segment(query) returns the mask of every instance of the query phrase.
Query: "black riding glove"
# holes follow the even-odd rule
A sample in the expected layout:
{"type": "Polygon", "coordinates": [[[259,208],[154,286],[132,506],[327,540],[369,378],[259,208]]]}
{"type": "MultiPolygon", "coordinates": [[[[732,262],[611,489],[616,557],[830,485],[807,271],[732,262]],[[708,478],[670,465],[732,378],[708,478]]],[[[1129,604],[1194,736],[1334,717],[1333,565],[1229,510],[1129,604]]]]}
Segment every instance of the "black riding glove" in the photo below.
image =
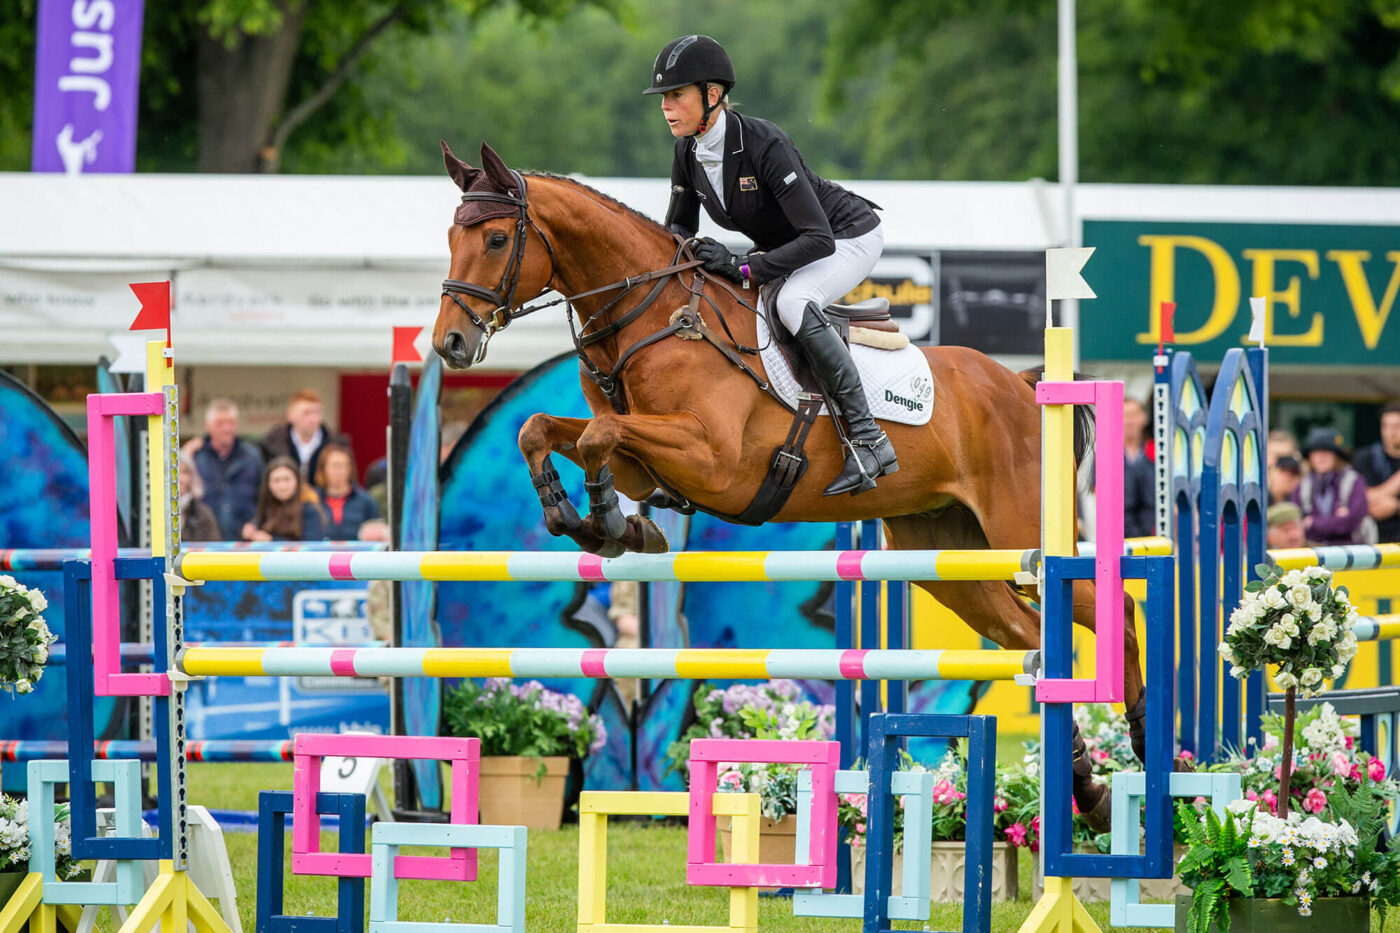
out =
{"type": "Polygon", "coordinates": [[[736,283],[742,283],[744,278],[740,270],[741,258],[735,255],[724,245],[709,237],[698,239],[694,248],[695,257],[702,261],[704,269],[736,283]]]}

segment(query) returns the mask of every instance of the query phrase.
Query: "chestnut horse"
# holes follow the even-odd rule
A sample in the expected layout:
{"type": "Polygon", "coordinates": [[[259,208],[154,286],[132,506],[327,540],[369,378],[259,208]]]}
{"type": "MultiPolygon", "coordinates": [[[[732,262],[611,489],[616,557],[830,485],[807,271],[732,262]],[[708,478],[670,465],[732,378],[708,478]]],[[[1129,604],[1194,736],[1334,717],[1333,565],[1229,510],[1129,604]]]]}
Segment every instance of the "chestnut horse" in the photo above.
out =
{"type": "MultiPolygon", "coordinates": [[[[447,171],[465,194],[448,232],[450,268],[433,334],[433,347],[452,369],[464,369],[484,359],[487,341],[529,302],[551,290],[567,296],[585,334],[603,332],[603,337],[579,348],[582,391],[594,416],[584,419],[535,414],[523,425],[518,442],[541,496],[547,528],[591,552],[665,551],[665,539],[646,518],[621,516],[611,484],[638,502],[661,490],[705,510],[733,517],[752,501],[794,417],[733,360],[741,359],[760,376],[765,372],[757,354],[739,352],[757,345],[755,315],[716,279],[708,283],[699,313],[714,333],[731,333],[728,355],[706,340],[662,338],[635,350],[618,373],[615,406],[585,370],[609,373],[632,345],[669,327],[675,312],[691,304],[694,272],[671,233],[650,219],[576,180],[549,174],[513,172],[483,143],[481,170],[457,159],[442,143],[447,171]],[[593,508],[579,519],[550,464],[555,451],[583,468],[593,508]],[[658,288],[655,298],[638,316],[629,314],[658,288]],[[643,274],[678,266],[686,267],[652,279],[643,274]]],[[[933,417],[923,426],[883,423],[898,452],[901,469],[859,496],[822,497],[823,485],[842,468],[843,454],[830,418],[818,418],[806,445],[811,464],[774,521],[883,520],[890,546],[903,549],[1027,549],[1040,547],[1041,414],[1032,390],[1038,374],[1012,372],[976,350],[958,347],[924,347],[935,385],[933,417]]],[[[1040,646],[1040,616],[1007,582],[945,582],[913,581],[985,637],[1007,649],[1034,649],[1040,646]]],[[[1125,603],[1125,702],[1132,714],[1142,710],[1143,682],[1130,597],[1125,603]]],[[[1084,581],[1074,586],[1074,622],[1094,628],[1094,584],[1084,581]]],[[[1076,460],[1087,445],[1088,430],[1077,431],[1076,460]]]]}

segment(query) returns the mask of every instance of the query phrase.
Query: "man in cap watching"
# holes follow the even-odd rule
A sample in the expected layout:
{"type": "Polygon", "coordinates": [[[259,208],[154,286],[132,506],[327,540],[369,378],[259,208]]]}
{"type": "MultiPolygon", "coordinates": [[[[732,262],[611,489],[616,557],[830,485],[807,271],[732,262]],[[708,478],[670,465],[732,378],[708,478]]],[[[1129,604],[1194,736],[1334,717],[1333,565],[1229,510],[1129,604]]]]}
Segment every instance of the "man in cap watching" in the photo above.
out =
{"type": "Polygon", "coordinates": [[[1301,508],[1292,502],[1278,502],[1268,508],[1267,515],[1266,548],[1272,549],[1300,548],[1306,546],[1306,538],[1303,527],[1301,508]]]}
{"type": "Polygon", "coordinates": [[[1291,499],[1302,510],[1305,535],[1309,543],[1322,546],[1343,545],[1365,542],[1368,516],[1365,480],[1349,464],[1350,452],[1344,444],[1342,435],[1331,428],[1318,427],[1309,432],[1302,450],[1310,465],[1310,473],[1301,480],[1291,499]]]}

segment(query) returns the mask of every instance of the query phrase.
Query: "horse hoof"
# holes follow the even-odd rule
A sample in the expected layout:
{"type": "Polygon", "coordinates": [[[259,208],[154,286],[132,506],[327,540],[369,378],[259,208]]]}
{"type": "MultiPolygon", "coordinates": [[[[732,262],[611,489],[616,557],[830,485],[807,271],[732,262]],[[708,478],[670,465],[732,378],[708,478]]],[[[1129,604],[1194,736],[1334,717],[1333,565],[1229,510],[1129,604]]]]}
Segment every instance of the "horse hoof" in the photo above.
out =
{"type": "Polygon", "coordinates": [[[1080,812],[1089,828],[1096,833],[1110,832],[1112,825],[1112,799],[1108,787],[1100,782],[1090,779],[1086,781],[1075,780],[1074,797],[1080,812]]]}
{"type": "Polygon", "coordinates": [[[1196,770],[1194,762],[1188,759],[1177,757],[1173,761],[1173,771],[1177,773],[1192,773],[1196,770]]]}
{"type": "Polygon", "coordinates": [[[628,550],[644,553],[665,553],[669,551],[669,542],[664,532],[650,519],[636,515],[628,517],[626,531],[620,538],[628,550]]]}
{"type": "Polygon", "coordinates": [[[626,548],[620,540],[614,539],[608,539],[603,542],[593,553],[604,558],[615,558],[621,556],[626,552],[626,548]]]}

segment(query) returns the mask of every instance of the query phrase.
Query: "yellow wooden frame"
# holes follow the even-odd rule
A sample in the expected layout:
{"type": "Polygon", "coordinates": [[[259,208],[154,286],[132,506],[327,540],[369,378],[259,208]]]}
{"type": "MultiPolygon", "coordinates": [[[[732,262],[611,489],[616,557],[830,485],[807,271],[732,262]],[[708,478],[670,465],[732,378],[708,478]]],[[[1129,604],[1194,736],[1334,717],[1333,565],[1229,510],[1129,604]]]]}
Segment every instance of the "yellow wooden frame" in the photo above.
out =
{"type": "Polygon", "coordinates": [[[59,919],[68,930],[76,930],[81,919],[82,908],[76,905],[51,905],[42,903],[42,891],[43,875],[37,871],[26,875],[9,900],[0,907],[0,932],[5,933],[20,933],[27,924],[29,933],[57,933],[59,919]]]}
{"type": "MultiPolygon", "coordinates": [[[[579,802],[580,835],[578,933],[733,933],[737,931],[756,933],[758,917],[758,888],[730,887],[730,923],[726,926],[610,923],[606,921],[607,851],[608,817],[626,815],[659,816],[689,816],[689,794],[682,792],[583,792],[579,802]]],[[[736,863],[756,863],[759,858],[760,809],[758,794],[714,794],[713,811],[716,816],[733,816],[732,857],[736,863]]]]}

